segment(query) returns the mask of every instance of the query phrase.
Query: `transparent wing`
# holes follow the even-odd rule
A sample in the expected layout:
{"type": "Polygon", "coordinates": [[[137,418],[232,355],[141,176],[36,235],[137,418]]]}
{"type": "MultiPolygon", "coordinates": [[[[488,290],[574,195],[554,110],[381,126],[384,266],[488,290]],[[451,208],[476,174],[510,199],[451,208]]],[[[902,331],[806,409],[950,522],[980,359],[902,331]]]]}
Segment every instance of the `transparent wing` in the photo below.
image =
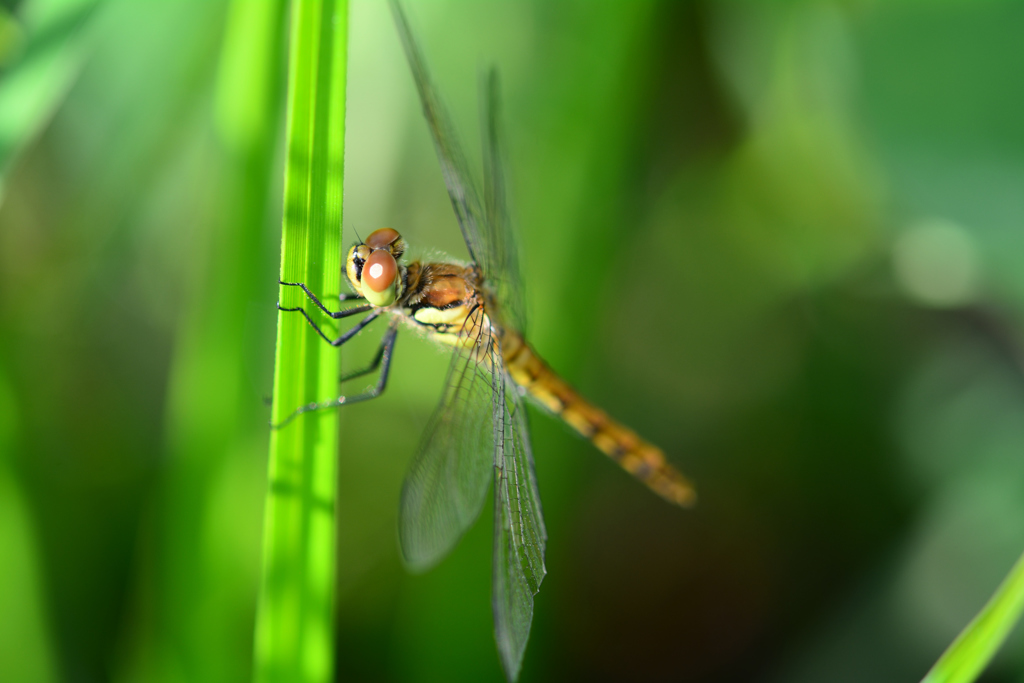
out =
{"type": "Polygon", "coordinates": [[[499,396],[502,413],[496,441],[494,475],[495,531],[492,594],[496,641],[506,676],[511,682],[517,678],[528,638],[533,614],[533,599],[545,575],[544,554],[547,536],[543,521],[528,431],[526,412],[512,380],[503,370],[499,396]]]}
{"type": "MultiPolygon", "coordinates": [[[[496,640],[506,674],[511,681],[517,678],[532,621],[533,599],[545,574],[544,553],[546,538],[529,441],[526,413],[514,383],[505,372],[497,342],[489,332],[474,349],[456,352],[442,401],[429,426],[403,491],[400,525],[401,543],[407,562],[415,568],[427,568],[444,556],[478,514],[486,488],[486,465],[493,465],[495,513],[493,600],[496,640]],[[487,463],[486,454],[493,453],[493,462],[487,463]]],[[[523,295],[515,237],[509,217],[498,110],[498,79],[495,71],[488,72],[484,90],[484,123],[483,138],[485,201],[483,205],[450,120],[432,85],[421,54],[397,0],[392,0],[391,5],[433,140],[449,195],[471,258],[477,264],[499,310],[487,310],[490,319],[500,325],[510,324],[521,332],[525,326],[523,295]]]]}
{"type": "MultiPolygon", "coordinates": [[[[497,114],[498,86],[496,72],[490,71],[485,89],[484,112],[484,171],[486,208],[482,203],[464,154],[449,117],[431,82],[422,55],[398,1],[392,0],[391,4],[401,40],[406,53],[454,210],[472,260],[480,266],[485,280],[494,294],[501,309],[500,315],[519,330],[523,330],[523,298],[514,238],[509,221],[500,142],[500,128],[497,114]]],[[[491,311],[492,316],[499,312],[491,311]]]]}
{"type": "Polygon", "coordinates": [[[488,254],[488,262],[485,275],[499,304],[503,307],[504,317],[521,333],[525,333],[525,320],[524,290],[521,278],[516,235],[511,222],[507,197],[504,164],[504,138],[500,120],[500,93],[498,73],[493,67],[488,73],[484,87],[483,117],[483,145],[485,206],[484,239],[488,254]]]}
{"type": "MultiPolygon", "coordinates": [[[[400,507],[399,526],[400,545],[407,565],[415,571],[423,571],[434,565],[448,553],[479,513],[486,495],[495,444],[494,411],[494,366],[489,360],[497,345],[490,333],[484,329],[476,346],[456,349],[450,365],[442,398],[430,420],[404,483],[400,507]]],[[[484,312],[478,308],[466,324],[479,327],[484,312]]]]}

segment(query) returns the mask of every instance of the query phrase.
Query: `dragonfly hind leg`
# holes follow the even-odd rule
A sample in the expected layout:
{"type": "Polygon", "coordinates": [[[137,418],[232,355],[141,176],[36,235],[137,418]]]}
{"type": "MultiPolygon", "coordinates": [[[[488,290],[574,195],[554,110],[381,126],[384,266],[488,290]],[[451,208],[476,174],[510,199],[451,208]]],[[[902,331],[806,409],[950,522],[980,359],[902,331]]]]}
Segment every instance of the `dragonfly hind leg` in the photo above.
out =
{"type": "MultiPolygon", "coordinates": [[[[373,358],[368,365],[361,369],[343,373],[339,378],[339,385],[348,381],[374,372],[381,364],[384,355],[390,348],[388,344],[390,336],[386,333],[382,338],[381,342],[373,358]]],[[[391,327],[395,327],[394,322],[391,327]]]]}
{"type": "Polygon", "coordinates": [[[341,381],[345,381],[371,372],[379,366],[380,370],[377,384],[358,394],[350,396],[342,396],[321,402],[314,402],[299,407],[282,421],[276,424],[271,424],[271,429],[280,429],[304,413],[347,405],[373,399],[381,395],[385,389],[388,379],[393,350],[398,330],[397,321],[393,321],[386,332],[376,356],[369,366],[360,371],[342,377],[341,381]]]}

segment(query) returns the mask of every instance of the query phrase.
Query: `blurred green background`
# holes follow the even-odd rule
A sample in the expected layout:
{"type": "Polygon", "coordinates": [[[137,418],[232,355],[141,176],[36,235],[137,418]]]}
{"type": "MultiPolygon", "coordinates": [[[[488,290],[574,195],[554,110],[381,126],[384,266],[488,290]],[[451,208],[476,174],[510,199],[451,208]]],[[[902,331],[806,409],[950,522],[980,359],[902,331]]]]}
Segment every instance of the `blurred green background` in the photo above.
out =
{"type": "MultiPolygon", "coordinates": [[[[409,2],[407,12],[472,157],[479,151],[478,76],[493,62],[502,72],[511,182],[522,245],[532,342],[582,392],[660,446],[698,485],[702,500],[692,513],[670,508],[551,418],[533,414],[533,442],[550,539],[522,681],[917,681],[997,586],[1024,544],[1024,2],[995,1],[445,2],[409,2]]],[[[109,0],[4,0],[0,28],[0,681],[229,681],[249,678],[265,480],[281,205],[286,9],[282,3],[109,0]],[[280,60],[276,83],[247,90],[250,12],[270,22],[264,51],[280,60]]],[[[346,681],[500,681],[491,625],[489,511],[441,566],[423,576],[408,576],[399,561],[395,528],[401,479],[441,388],[447,357],[414,334],[400,334],[387,394],[343,411],[338,485],[337,678],[346,681]]],[[[351,0],[344,244],[383,225],[401,229],[415,256],[466,256],[387,6],[376,0],[351,0]]],[[[982,681],[1024,683],[1024,635],[1019,627],[982,681]]],[[[344,347],[343,366],[359,366],[377,345],[379,329],[344,347]]]]}

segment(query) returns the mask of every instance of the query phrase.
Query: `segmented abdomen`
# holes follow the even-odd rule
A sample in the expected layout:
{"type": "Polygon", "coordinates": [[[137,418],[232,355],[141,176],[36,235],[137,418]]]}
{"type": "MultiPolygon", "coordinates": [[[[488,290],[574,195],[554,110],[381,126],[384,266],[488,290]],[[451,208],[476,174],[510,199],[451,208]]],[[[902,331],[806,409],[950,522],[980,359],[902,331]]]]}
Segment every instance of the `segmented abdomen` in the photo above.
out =
{"type": "Polygon", "coordinates": [[[506,333],[502,341],[502,353],[507,370],[515,382],[526,389],[530,396],[564,421],[632,475],[641,480],[656,493],[669,501],[682,506],[691,506],[695,501],[695,490],[689,481],[665,460],[664,454],[659,448],[645,441],[630,429],[610,418],[607,414],[584,399],[552,370],[518,334],[506,333]]]}

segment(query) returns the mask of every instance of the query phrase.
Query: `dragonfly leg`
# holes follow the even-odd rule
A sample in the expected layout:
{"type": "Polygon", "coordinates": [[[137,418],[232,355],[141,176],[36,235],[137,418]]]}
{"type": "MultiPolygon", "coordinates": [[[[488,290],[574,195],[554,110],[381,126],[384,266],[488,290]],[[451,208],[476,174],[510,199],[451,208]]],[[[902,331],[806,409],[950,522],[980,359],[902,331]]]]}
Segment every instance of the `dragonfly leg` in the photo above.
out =
{"type": "Polygon", "coordinates": [[[302,414],[319,410],[337,407],[368,400],[378,397],[385,390],[389,373],[393,350],[398,331],[397,322],[392,322],[384,336],[374,366],[379,365],[381,369],[377,384],[363,392],[352,396],[340,396],[334,399],[321,402],[314,402],[301,406],[281,422],[271,425],[272,430],[282,428],[302,414]]]}
{"type": "MultiPolygon", "coordinates": [[[[342,374],[339,379],[339,384],[342,384],[350,380],[372,373],[380,366],[384,353],[388,348],[388,341],[389,337],[385,333],[372,361],[365,367],[361,369],[342,374]]],[[[392,322],[392,326],[396,325],[392,322]]]]}
{"type": "Polygon", "coordinates": [[[340,318],[371,311],[366,317],[355,326],[337,338],[332,339],[325,334],[302,307],[289,308],[283,307],[278,302],[278,309],[287,312],[300,312],[305,317],[307,321],[323,339],[333,346],[338,347],[342,345],[379,316],[381,312],[380,309],[374,310],[372,305],[367,304],[350,308],[340,312],[338,312],[344,315],[333,316],[340,318]]]}
{"type": "Polygon", "coordinates": [[[385,390],[389,374],[391,361],[398,330],[397,321],[393,321],[384,336],[378,354],[378,363],[380,367],[380,373],[376,385],[359,394],[347,397],[343,396],[329,402],[327,407],[364,401],[378,397],[385,390]]]}
{"type": "MultiPolygon", "coordinates": [[[[311,301],[325,313],[336,319],[343,317],[348,313],[344,311],[335,312],[331,311],[309,290],[304,283],[292,283],[279,280],[279,284],[283,286],[298,286],[303,290],[311,301]]],[[[358,300],[362,300],[365,298],[357,294],[349,293],[342,293],[338,295],[340,301],[358,300]]]]}

